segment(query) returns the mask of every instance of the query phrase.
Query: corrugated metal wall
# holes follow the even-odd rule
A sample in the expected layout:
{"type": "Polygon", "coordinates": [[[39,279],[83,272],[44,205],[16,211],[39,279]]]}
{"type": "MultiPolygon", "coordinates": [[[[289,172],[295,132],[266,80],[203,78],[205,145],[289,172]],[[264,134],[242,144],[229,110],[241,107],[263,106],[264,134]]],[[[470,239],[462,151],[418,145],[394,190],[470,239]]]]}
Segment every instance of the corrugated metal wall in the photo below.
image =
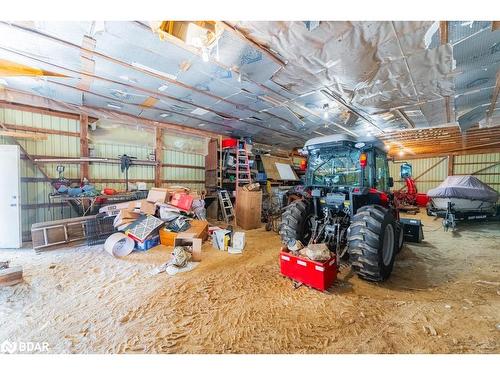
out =
{"type": "MultiPolygon", "coordinates": [[[[65,217],[75,216],[71,208],[65,205],[51,205],[48,196],[53,190],[50,184],[44,180],[44,177],[37,167],[28,160],[22,159],[21,164],[21,197],[23,238],[28,237],[32,223],[51,220],[55,220],[65,217]]],[[[36,113],[0,108],[0,121],[8,125],[25,126],[66,131],[79,132],[79,121],[36,113]]],[[[30,155],[73,157],[79,157],[80,149],[80,142],[79,138],[65,135],[47,134],[48,140],[37,141],[26,139],[18,139],[20,143],[30,155]]],[[[66,169],[64,174],[66,178],[79,178],[79,165],[66,165],[66,169]]],[[[49,177],[54,178],[58,176],[55,168],[57,164],[42,164],[42,168],[49,177]]],[[[0,136],[0,140],[5,144],[12,144],[12,139],[0,136]]]]}
{"type": "MultiPolygon", "coordinates": [[[[196,154],[191,154],[170,150],[163,150],[163,163],[168,164],[192,166],[196,166],[200,167],[199,169],[191,168],[184,168],[181,166],[164,166],[162,172],[163,179],[169,182],[162,185],[164,186],[176,184],[185,186],[191,189],[200,191],[205,189],[205,173],[204,169],[205,165],[205,156],[196,154]],[[197,182],[187,182],[192,180],[197,182]],[[176,182],[177,179],[180,182],[176,182]]],[[[170,135],[164,135],[168,137],[170,135]]]]}
{"type": "MultiPolygon", "coordinates": [[[[500,153],[492,153],[488,154],[475,154],[454,156],[453,167],[453,174],[457,175],[462,174],[472,174],[498,191],[500,191],[500,163],[500,153]]],[[[431,157],[433,158],[412,159],[407,161],[413,166],[413,177],[417,179],[417,188],[419,192],[425,192],[439,185],[448,175],[448,157],[431,157]]],[[[401,161],[389,162],[390,171],[395,181],[395,190],[404,186],[404,182],[400,177],[400,169],[401,161]]]]}
{"type": "Polygon", "coordinates": [[[455,156],[454,163],[454,174],[473,174],[482,181],[486,183],[496,190],[500,192],[500,153],[492,153],[488,154],[475,154],[459,156],[455,156]]]}
{"type": "MultiPolygon", "coordinates": [[[[48,196],[53,190],[50,184],[44,180],[42,173],[28,160],[22,159],[21,164],[22,188],[21,194],[23,235],[25,240],[29,239],[30,228],[33,223],[77,216],[67,205],[50,205],[48,196]]],[[[204,169],[205,163],[205,156],[196,154],[169,150],[163,150],[163,163],[176,165],[163,167],[163,180],[169,180],[161,185],[166,186],[175,184],[186,186],[192,189],[203,190],[205,177],[204,169]],[[177,165],[195,166],[200,168],[185,168],[177,165]]],[[[8,125],[32,127],[80,133],[79,120],[5,108],[0,108],[0,121],[8,125]]],[[[36,155],[42,157],[80,157],[80,140],[78,136],[47,134],[48,139],[39,141],[18,139],[19,143],[23,146],[30,155],[36,155]]],[[[94,157],[116,158],[123,154],[134,156],[141,160],[147,160],[149,155],[153,150],[149,147],[135,146],[119,144],[93,143],[94,157]]],[[[100,180],[123,179],[123,175],[118,164],[111,164],[91,163],[89,168],[90,174],[90,179],[100,180]]],[[[129,179],[134,180],[146,181],[148,188],[154,185],[154,165],[132,165],[129,170],[129,179]]],[[[41,164],[46,174],[51,178],[57,178],[58,174],[55,169],[57,164],[65,165],[64,177],[71,179],[79,179],[80,167],[76,164],[54,163],[41,164]]],[[[124,190],[125,185],[122,181],[111,182],[95,182],[96,187],[101,189],[105,186],[114,188],[118,190],[124,190]]],[[[11,138],[0,136],[0,144],[13,144],[11,138]]],[[[169,138],[169,142],[175,142],[176,135],[165,132],[164,136],[169,138]]],[[[181,142],[186,142],[186,136],[182,136],[181,142]]]]}
{"type": "MultiPolygon", "coordinates": [[[[110,158],[116,158],[124,154],[135,157],[139,160],[147,160],[152,150],[150,147],[144,147],[132,145],[109,144],[99,143],[93,144],[95,157],[110,158]]],[[[121,172],[119,164],[112,164],[92,163],[89,168],[89,173],[92,179],[96,180],[95,186],[101,189],[105,187],[113,188],[117,190],[125,190],[125,182],[118,181],[116,182],[97,182],[101,179],[125,179],[125,174],[121,172]]],[[[131,165],[129,169],[129,180],[138,180],[146,182],[149,189],[154,185],[154,166],[146,165],[131,165]]]]}

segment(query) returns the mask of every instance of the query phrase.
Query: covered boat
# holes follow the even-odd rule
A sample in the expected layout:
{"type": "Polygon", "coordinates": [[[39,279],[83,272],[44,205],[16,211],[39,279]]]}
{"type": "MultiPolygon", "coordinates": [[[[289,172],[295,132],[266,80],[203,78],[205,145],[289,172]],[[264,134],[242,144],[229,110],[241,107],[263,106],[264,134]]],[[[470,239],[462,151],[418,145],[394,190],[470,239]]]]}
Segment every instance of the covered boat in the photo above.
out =
{"type": "Polygon", "coordinates": [[[452,202],[454,211],[469,212],[478,212],[491,211],[495,209],[499,196],[498,192],[472,175],[457,175],[447,177],[439,186],[428,191],[427,194],[431,199],[432,204],[436,210],[447,210],[448,202],[452,202]]]}

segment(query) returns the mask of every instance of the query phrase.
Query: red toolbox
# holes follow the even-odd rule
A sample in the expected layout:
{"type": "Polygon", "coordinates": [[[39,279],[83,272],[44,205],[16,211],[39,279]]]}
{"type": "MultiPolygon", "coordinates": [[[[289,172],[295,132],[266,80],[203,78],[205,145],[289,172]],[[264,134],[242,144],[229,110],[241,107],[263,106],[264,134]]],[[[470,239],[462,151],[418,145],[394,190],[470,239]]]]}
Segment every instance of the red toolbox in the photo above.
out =
{"type": "Polygon", "coordinates": [[[238,140],[236,139],[231,138],[227,138],[222,140],[222,148],[236,148],[237,146],[238,140]]]}
{"type": "Polygon", "coordinates": [[[296,256],[291,253],[282,251],[280,254],[280,271],[282,275],[309,286],[316,289],[323,291],[327,290],[333,283],[336,279],[337,275],[337,265],[334,257],[326,262],[318,262],[305,258],[296,256]]]}

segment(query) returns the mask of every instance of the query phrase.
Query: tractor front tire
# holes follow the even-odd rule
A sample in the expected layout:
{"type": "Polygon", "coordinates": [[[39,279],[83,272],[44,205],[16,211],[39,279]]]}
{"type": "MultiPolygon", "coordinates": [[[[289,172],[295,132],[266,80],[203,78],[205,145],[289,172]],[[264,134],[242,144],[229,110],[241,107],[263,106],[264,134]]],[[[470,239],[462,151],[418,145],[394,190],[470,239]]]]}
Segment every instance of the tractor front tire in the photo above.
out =
{"type": "Polygon", "coordinates": [[[350,261],[352,268],[359,277],[366,280],[375,282],[384,281],[388,279],[392,271],[396,253],[398,252],[398,226],[390,210],[378,205],[369,205],[360,208],[352,218],[348,233],[348,252],[350,261]]]}
{"type": "Polygon", "coordinates": [[[296,200],[289,204],[286,208],[282,215],[282,219],[279,231],[283,244],[287,245],[293,242],[298,240],[302,242],[305,247],[308,244],[303,241],[307,241],[310,236],[310,228],[307,221],[310,216],[310,202],[305,200],[296,200]]]}

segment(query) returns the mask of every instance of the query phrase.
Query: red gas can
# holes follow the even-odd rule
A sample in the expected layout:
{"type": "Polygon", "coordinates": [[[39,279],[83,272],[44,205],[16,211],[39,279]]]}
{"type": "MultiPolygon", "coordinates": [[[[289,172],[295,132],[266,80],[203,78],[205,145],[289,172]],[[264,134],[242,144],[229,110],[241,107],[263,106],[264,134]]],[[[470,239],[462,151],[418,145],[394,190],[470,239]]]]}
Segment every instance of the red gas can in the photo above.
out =
{"type": "Polygon", "coordinates": [[[321,291],[327,290],[334,282],[337,276],[337,265],[334,257],[325,262],[318,262],[305,258],[296,256],[288,252],[282,251],[280,254],[280,270],[282,275],[321,291]]]}

